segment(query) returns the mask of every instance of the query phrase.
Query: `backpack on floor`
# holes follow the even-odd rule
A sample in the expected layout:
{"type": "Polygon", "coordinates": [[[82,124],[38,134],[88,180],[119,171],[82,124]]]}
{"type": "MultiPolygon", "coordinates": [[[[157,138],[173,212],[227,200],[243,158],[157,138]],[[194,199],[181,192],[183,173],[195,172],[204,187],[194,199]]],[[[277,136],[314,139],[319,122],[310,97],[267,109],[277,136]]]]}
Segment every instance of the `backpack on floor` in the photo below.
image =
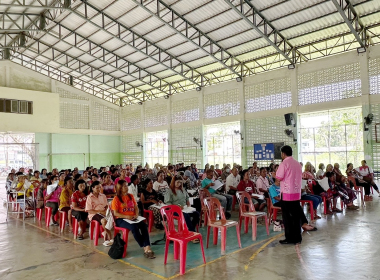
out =
{"type": "Polygon", "coordinates": [[[114,241],[108,253],[109,256],[114,259],[118,259],[122,258],[124,251],[125,242],[124,241],[122,238],[120,233],[119,233],[115,236],[114,241]]]}

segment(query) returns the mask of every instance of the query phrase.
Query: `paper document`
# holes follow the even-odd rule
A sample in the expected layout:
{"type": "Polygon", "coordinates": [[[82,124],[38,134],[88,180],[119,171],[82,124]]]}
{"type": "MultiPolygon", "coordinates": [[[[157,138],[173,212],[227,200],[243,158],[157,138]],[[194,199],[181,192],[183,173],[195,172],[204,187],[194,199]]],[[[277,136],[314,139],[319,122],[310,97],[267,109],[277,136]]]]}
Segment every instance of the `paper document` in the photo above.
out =
{"type": "Polygon", "coordinates": [[[265,199],[265,196],[263,195],[256,194],[252,194],[252,197],[257,198],[263,200],[265,199]]]}
{"type": "Polygon", "coordinates": [[[196,209],[192,207],[184,206],[183,210],[181,210],[185,213],[192,213],[196,211],[196,209]]]}
{"type": "Polygon", "coordinates": [[[245,212],[244,215],[248,215],[257,216],[266,215],[266,213],[265,212],[261,212],[257,211],[258,212],[245,212]]]}
{"type": "Polygon", "coordinates": [[[138,223],[145,220],[147,218],[140,216],[138,216],[136,220],[132,220],[134,221],[127,219],[125,219],[123,220],[131,224],[138,223]]]}
{"type": "Polygon", "coordinates": [[[55,183],[51,185],[48,185],[47,188],[47,195],[49,195],[57,189],[58,183],[58,182],[55,183]]]}
{"type": "Polygon", "coordinates": [[[159,205],[155,204],[151,205],[151,207],[154,207],[160,209],[165,206],[167,205],[163,203],[162,203],[158,204],[159,205]]]}
{"type": "Polygon", "coordinates": [[[214,185],[209,187],[213,188],[211,189],[217,190],[223,186],[225,184],[221,182],[222,181],[216,180],[212,183],[214,183],[214,185]]]}

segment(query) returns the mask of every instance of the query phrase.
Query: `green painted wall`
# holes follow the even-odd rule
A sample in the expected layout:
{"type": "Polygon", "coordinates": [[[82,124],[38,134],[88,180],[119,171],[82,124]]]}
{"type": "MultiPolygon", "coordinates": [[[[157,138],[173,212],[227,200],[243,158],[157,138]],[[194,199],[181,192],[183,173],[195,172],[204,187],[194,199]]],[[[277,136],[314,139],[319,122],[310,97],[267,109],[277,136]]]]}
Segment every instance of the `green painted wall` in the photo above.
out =
{"type": "Polygon", "coordinates": [[[97,167],[121,163],[120,142],[120,136],[85,135],[75,134],[62,134],[36,133],[35,138],[36,143],[39,143],[39,157],[40,169],[47,168],[50,170],[53,168],[63,169],[77,167],[81,170],[90,165],[97,167]]]}

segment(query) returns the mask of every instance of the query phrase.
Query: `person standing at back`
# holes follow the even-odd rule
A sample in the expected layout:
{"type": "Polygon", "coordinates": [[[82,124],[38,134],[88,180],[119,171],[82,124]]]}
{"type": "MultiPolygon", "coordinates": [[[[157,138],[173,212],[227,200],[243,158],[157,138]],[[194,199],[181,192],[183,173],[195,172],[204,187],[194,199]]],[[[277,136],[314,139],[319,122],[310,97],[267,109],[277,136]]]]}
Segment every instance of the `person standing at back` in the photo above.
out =
{"type": "Polygon", "coordinates": [[[302,239],[301,232],[301,225],[306,230],[312,231],[317,229],[305,223],[305,218],[300,203],[302,183],[302,166],[292,156],[292,148],[289,146],[283,146],[281,149],[281,156],[283,160],[276,173],[276,179],[280,180],[281,203],[281,207],[285,231],[285,239],[280,241],[281,244],[296,244],[301,243],[302,239]]]}

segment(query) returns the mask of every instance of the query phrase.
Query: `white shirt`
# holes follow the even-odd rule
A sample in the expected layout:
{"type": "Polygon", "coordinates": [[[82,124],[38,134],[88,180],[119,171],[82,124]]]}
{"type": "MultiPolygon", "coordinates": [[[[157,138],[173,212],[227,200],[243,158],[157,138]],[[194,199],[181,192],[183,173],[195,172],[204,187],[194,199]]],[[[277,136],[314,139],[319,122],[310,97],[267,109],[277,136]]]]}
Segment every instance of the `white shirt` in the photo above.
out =
{"type": "Polygon", "coordinates": [[[135,186],[132,182],[128,187],[128,193],[133,195],[137,203],[140,199],[138,196],[138,190],[137,186],[135,186]]]}
{"type": "Polygon", "coordinates": [[[367,166],[366,167],[362,168],[364,167],[359,167],[355,169],[355,170],[359,172],[361,176],[367,176],[371,174],[373,174],[373,172],[372,168],[371,168],[367,166]]]}
{"type": "Polygon", "coordinates": [[[166,192],[168,191],[169,187],[166,181],[165,180],[161,183],[157,182],[159,181],[154,182],[153,187],[153,188],[156,192],[165,196],[166,192]]]}
{"type": "Polygon", "coordinates": [[[263,195],[263,192],[259,190],[262,189],[268,191],[269,187],[269,182],[267,177],[263,178],[261,175],[257,180],[256,183],[257,193],[263,195]]]}
{"type": "Polygon", "coordinates": [[[236,177],[232,174],[230,174],[226,179],[226,191],[228,192],[230,190],[230,186],[235,187],[233,188],[237,188],[238,185],[240,181],[240,175],[237,175],[236,177]]]}
{"type": "Polygon", "coordinates": [[[321,169],[320,168],[316,174],[316,179],[319,179],[317,180],[321,179],[322,176],[323,178],[324,173],[325,172],[321,169]]]}

